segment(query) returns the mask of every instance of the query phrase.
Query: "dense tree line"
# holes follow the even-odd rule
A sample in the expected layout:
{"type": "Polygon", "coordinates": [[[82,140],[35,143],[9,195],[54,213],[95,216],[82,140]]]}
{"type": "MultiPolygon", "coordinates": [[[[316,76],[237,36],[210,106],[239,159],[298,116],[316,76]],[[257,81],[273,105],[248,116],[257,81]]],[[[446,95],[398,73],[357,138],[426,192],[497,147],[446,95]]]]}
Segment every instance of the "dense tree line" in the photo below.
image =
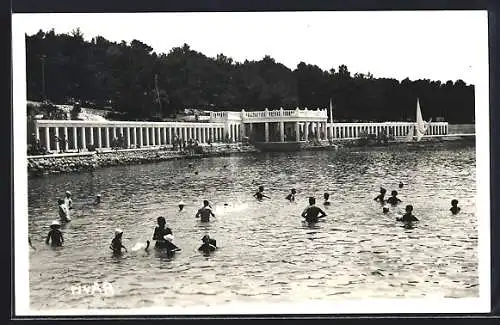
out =
{"type": "Polygon", "coordinates": [[[425,119],[442,117],[451,123],[470,123],[474,121],[474,87],[460,80],[443,83],[439,81],[406,79],[402,81],[386,78],[374,78],[372,74],[351,73],[345,64],[325,72],[317,66],[301,62],[293,71],[268,56],[259,61],[235,62],[221,53],[214,58],[208,57],[190,48],[187,44],[171,49],[169,53],[156,54],[151,47],[139,40],[117,43],[98,36],[86,42],[80,30],[76,29],[71,34],[55,34],[54,30],[26,36],[27,60],[27,91],[29,100],[49,100],[56,103],[66,103],[72,99],[102,108],[109,106],[128,119],[159,119],[173,116],[187,108],[203,110],[253,110],[304,107],[311,109],[328,107],[331,97],[334,104],[334,118],[339,121],[364,121],[415,120],[416,97],[419,97],[425,119]]]}

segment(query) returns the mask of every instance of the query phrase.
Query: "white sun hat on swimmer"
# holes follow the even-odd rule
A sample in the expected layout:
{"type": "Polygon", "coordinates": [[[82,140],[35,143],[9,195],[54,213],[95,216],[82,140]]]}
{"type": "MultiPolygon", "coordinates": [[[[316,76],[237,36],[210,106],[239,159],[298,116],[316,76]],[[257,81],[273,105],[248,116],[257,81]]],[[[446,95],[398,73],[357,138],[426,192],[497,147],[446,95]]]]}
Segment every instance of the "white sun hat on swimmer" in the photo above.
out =
{"type": "Polygon", "coordinates": [[[51,226],[60,226],[60,222],[58,220],[54,220],[53,222],[52,220],[51,226]]]}
{"type": "Polygon", "coordinates": [[[170,242],[172,242],[174,238],[175,237],[171,234],[167,234],[169,235],[165,235],[164,238],[166,240],[170,242]]]}
{"type": "Polygon", "coordinates": [[[123,230],[119,228],[116,228],[115,231],[115,236],[123,233],[123,230]]]}
{"type": "Polygon", "coordinates": [[[68,191],[64,192],[68,195],[72,195],[70,191],[68,191]]]}
{"type": "Polygon", "coordinates": [[[179,205],[183,205],[184,207],[185,204],[181,199],[178,204],[179,205]]]}

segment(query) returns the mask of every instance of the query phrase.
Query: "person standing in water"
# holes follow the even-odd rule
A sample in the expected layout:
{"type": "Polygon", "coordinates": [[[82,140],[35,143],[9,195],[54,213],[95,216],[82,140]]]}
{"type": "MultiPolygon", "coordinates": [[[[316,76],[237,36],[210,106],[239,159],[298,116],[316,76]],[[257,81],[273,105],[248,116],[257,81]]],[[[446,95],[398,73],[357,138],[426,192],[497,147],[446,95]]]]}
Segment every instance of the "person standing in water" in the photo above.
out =
{"type": "Polygon", "coordinates": [[[457,213],[461,211],[460,207],[458,207],[458,200],[454,199],[451,202],[452,208],[451,206],[450,210],[454,215],[459,214],[457,213]]]}
{"type": "Polygon", "coordinates": [[[211,239],[209,235],[205,235],[202,239],[203,244],[197,249],[205,253],[208,253],[216,250],[216,241],[215,239],[211,239]]]}
{"type": "Polygon", "coordinates": [[[324,200],[323,205],[328,206],[331,204],[329,200],[329,195],[330,197],[329,193],[324,193],[324,200]]]}
{"type": "Polygon", "coordinates": [[[375,196],[374,200],[377,201],[381,203],[384,203],[385,193],[386,195],[386,189],[382,187],[380,189],[380,193],[376,198],[375,196]]]}
{"type": "Polygon", "coordinates": [[[155,247],[156,248],[163,248],[167,246],[166,241],[164,237],[167,235],[172,235],[172,230],[168,227],[166,227],[166,221],[164,217],[161,216],[157,218],[157,220],[158,226],[156,227],[154,231],[153,240],[156,240],[155,247]]]}
{"type": "Polygon", "coordinates": [[[122,243],[122,239],[123,231],[119,228],[115,230],[115,236],[111,243],[110,248],[113,252],[114,255],[120,255],[122,252],[122,247],[127,253],[127,250],[125,246],[124,247],[122,243]]]}
{"type": "Polygon", "coordinates": [[[400,221],[404,222],[405,228],[410,228],[413,226],[413,222],[418,222],[419,220],[412,214],[413,208],[413,206],[411,205],[407,205],[405,209],[406,213],[401,217],[400,218],[396,218],[396,221],[400,221]]]}
{"type": "Polygon", "coordinates": [[[201,218],[199,219],[203,222],[209,222],[210,220],[210,216],[215,217],[215,216],[211,208],[208,200],[204,200],[203,203],[203,207],[198,210],[195,216],[197,218],[201,218]]]}
{"type": "Polygon", "coordinates": [[[58,207],[59,215],[61,222],[70,222],[71,220],[69,216],[68,208],[64,201],[64,199],[58,199],[58,207]]]}
{"type": "Polygon", "coordinates": [[[255,197],[259,200],[262,200],[265,196],[265,198],[269,198],[269,199],[271,198],[267,196],[263,193],[264,191],[264,186],[261,185],[260,187],[259,185],[258,192],[255,193],[254,196],[255,197]]]}
{"type": "Polygon", "coordinates": [[[387,198],[387,203],[388,203],[394,206],[401,202],[402,202],[398,197],[397,199],[398,192],[394,190],[391,192],[391,196],[388,200],[387,198]]]}
{"type": "Polygon", "coordinates": [[[50,227],[51,228],[46,239],[46,244],[49,244],[49,241],[51,241],[51,246],[60,246],[64,243],[64,239],[61,231],[59,230],[61,226],[59,222],[57,221],[53,221],[50,227]]]}
{"type": "Polygon", "coordinates": [[[327,214],[320,208],[315,205],[316,201],[315,197],[310,197],[309,200],[309,206],[302,212],[301,216],[309,223],[316,222],[321,218],[325,217],[327,214]]]}
{"type": "Polygon", "coordinates": [[[295,201],[295,197],[296,191],[295,189],[291,189],[291,193],[286,196],[286,199],[290,201],[290,202],[294,202],[295,201]]]}

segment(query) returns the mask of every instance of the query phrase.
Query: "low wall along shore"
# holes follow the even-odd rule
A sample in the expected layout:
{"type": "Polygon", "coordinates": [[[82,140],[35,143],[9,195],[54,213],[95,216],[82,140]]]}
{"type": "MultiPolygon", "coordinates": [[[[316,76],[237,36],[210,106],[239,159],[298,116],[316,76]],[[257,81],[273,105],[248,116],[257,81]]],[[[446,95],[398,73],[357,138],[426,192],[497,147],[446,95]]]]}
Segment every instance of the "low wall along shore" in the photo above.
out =
{"type": "Polygon", "coordinates": [[[254,147],[229,144],[204,148],[204,152],[197,154],[168,150],[158,149],[129,149],[113,151],[97,152],[87,152],[58,154],[39,156],[28,156],[28,175],[33,176],[93,170],[97,168],[103,167],[123,165],[130,165],[148,163],[179,159],[190,159],[219,156],[225,156],[237,153],[255,152],[257,151],[254,147]]]}

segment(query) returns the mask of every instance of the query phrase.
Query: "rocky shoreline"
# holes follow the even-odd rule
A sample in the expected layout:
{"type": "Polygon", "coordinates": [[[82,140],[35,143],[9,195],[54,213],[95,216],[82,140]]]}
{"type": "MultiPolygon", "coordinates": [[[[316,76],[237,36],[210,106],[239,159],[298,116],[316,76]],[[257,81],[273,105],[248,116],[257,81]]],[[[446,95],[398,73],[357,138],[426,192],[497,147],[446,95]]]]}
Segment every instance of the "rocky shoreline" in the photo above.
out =
{"type": "Polygon", "coordinates": [[[94,170],[98,168],[123,165],[132,165],[182,159],[196,159],[208,157],[228,156],[234,154],[259,152],[253,146],[223,145],[223,146],[205,147],[202,153],[192,153],[161,149],[133,149],[93,152],[71,153],[37,156],[27,156],[27,162],[28,176],[40,176],[54,174],[78,172],[94,170]]]}

